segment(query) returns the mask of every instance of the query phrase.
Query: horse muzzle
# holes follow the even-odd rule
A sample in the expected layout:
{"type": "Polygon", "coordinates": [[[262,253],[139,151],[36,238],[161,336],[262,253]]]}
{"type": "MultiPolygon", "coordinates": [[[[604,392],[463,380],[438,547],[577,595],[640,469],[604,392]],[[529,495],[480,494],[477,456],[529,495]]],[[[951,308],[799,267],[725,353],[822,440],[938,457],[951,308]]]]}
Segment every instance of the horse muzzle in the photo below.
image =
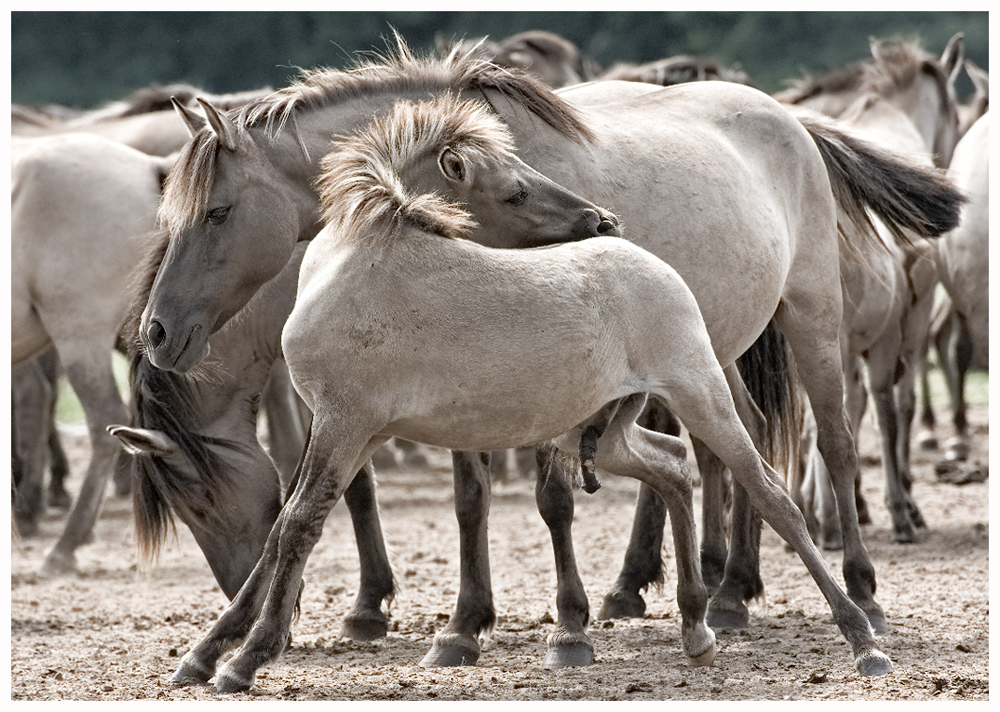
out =
{"type": "Polygon", "coordinates": [[[140,333],[140,339],[150,361],[156,368],[181,373],[186,372],[199,363],[210,353],[207,331],[199,324],[176,331],[183,336],[179,339],[176,334],[172,335],[159,319],[151,319],[148,324],[143,324],[140,333]]]}
{"type": "Polygon", "coordinates": [[[584,218],[588,232],[590,237],[611,236],[621,237],[621,234],[618,218],[612,213],[599,209],[588,209],[584,209],[584,218]]]}

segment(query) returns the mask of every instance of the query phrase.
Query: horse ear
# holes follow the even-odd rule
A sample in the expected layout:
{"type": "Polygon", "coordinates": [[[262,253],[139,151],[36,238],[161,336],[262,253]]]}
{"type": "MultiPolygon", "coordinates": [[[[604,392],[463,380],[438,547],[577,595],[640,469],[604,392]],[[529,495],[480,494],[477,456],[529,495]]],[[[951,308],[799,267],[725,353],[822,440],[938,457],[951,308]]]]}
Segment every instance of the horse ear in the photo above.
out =
{"type": "Polygon", "coordinates": [[[460,155],[447,147],[439,156],[439,165],[446,178],[453,181],[462,182],[465,180],[467,173],[464,159],[460,155]]]}
{"type": "Polygon", "coordinates": [[[964,34],[960,32],[954,35],[949,41],[940,59],[940,63],[944,71],[950,82],[954,82],[962,66],[964,57],[964,34]]]}
{"type": "Polygon", "coordinates": [[[209,126],[219,139],[221,145],[226,149],[230,151],[235,151],[237,144],[237,129],[235,124],[224,114],[218,111],[207,101],[199,97],[198,101],[205,111],[209,126]]]}
{"type": "Polygon", "coordinates": [[[110,425],[107,429],[109,433],[118,438],[127,452],[134,454],[145,454],[155,456],[165,456],[176,452],[178,448],[176,442],[161,431],[130,427],[119,425],[110,425]]]}
{"type": "Polygon", "coordinates": [[[205,119],[189,109],[174,97],[174,96],[170,96],[170,101],[176,111],[180,116],[186,127],[191,137],[194,137],[197,132],[206,125],[205,119]]]}

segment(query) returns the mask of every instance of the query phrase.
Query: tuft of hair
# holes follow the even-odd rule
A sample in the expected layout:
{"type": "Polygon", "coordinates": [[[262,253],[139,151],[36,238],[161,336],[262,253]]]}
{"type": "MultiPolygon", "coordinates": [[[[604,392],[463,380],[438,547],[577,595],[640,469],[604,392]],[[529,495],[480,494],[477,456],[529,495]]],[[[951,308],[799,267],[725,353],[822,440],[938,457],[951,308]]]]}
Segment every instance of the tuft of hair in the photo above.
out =
{"type": "Polygon", "coordinates": [[[350,135],[333,139],[333,150],[322,160],[322,172],[317,182],[324,222],[333,226],[348,240],[375,234],[385,235],[404,221],[447,238],[464,238],[476,225],[470,214],[459,206],[436,194],[414,194],[403,185],[400,176],[407,166],[430,155],[436,156],[447,147],[470,165],[482,165],[492,158],[513,154],[514,146],[511,132],[482,102],[461,100],[447,92],[426,102],[398,101],[390,112],[350,135]]]}

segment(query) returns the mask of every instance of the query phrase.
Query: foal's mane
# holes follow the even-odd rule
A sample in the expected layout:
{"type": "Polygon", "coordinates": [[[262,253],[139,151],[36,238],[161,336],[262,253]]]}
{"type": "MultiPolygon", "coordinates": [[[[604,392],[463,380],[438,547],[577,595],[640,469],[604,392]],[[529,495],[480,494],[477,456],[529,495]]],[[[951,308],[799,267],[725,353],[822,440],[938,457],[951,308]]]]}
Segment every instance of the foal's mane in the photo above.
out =
{"type": "MultiPolygon", "coordinates": [[[[298,115],[334,104],[377,93],[394,94],[425,92],[432,94],[448,91],[458,93],[465,89],[495,91],[517,103],[565,135],[579,142],[593,139],[593,134],[572,107],[526,71],[498,66],[478,58],[475,47],[456,48],[442,58],[417,56],[397,34],[395,50],[371,59],[359,58],[352,69],[342,71],[330,69],[303,70],[300,79],[290,85],[228,113],[240,131],[259,127],[273,138],[298,115]]],[[[201,130],[182,150],[167,181],[160,213],[161,222],[175,232],[202,220],[213,184],[219,141],[215,133],[206,128],[201,130]]]]}
{"type": "Polygon", "coordinates": [[[334,138],[334,149],[322,161],[322,173],[317,181],[324,222],[334,226],[345,240],[386,238],[398,225],[408,222],[424,230],[449,238],[463,237],[476,226],[471,215],[457,205],[436,194],[415,195],[403,185],[400,175],[409,166],[429,155],[435,157],[447,147],[470,165],[482,164],[490,158],[514,153],[513,138],[505,125],[482,102],[462,101],[451,94],[444,94],[425,102],[398,101],[390,113],[377,118],[365,127],[348,136],[334,138]]]}

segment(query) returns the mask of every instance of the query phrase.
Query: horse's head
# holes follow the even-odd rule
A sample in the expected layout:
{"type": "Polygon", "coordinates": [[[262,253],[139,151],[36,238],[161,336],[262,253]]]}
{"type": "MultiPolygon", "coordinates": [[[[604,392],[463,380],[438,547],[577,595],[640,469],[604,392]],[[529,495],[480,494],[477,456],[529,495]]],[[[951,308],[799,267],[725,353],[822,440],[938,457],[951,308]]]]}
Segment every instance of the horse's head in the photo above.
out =
{"type": "Polygon", "coordinates": [[[954,83],[962,68],[964,52],[964,40],[962,34],[956,34],[951,39],[940,57],[925,52],[915,43],[890,40],[871,40],[871,51],[874,62],[869,71],[868,79],[872,88],[898,106],[910,117],[932,155],[937,166],[943,168],[948,166],[959,136],[959,118],[954,83]]]}
{"type": "Polygon", "coordinates": [[[140,337],[152,363],[159,368],[183,372],[197,364],[208,352],[208,337],[245,306],[258,288],[282,270],[301,235],[314,231],[318,217],[313,193],[296,189],[280,159],[271,160],[285,148],[258,141],[206,102],[202,102],[208,122],[178,106],[193,136],[180,155],[167,180],[160,212],[160,220],[172,235],[141,320],[140,337]]]}
{"type": "MultiPolygon", "coordinates": [[[[353,171],[351,182],[381,160],[399,178],[400,192],[412,195],[438,194],[464,207],[480,227],[467,237],[493,247],[524,248],[579,240],[599,236],[620,235],[617,217],[555,183],[519,160],[513,152],[513,140],[507,128],[480,103],[461,101],[447,94],[426,103],[399,102],[392,113],[372,123],[364,130],[339,142],[341,149],[328,157],[326,177],[320,183],[328,218],[353,211],[350,198],[342,192],[347,172],[353,171]]],[[[373,172],[372,181],[382,180],[373,172]]]]}

